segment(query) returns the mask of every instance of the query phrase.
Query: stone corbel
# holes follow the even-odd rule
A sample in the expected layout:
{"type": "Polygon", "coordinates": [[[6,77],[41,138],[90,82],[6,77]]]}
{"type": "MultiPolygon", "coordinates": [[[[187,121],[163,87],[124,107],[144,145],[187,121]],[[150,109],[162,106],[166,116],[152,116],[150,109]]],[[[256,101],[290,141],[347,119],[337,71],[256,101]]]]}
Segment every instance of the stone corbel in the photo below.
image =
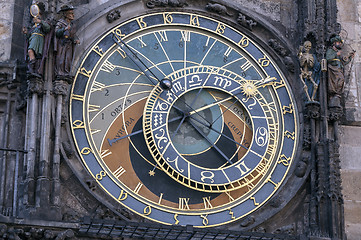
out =
{"type": "Polygon", "coordinates": [[[121,17],[121,11],[117,9],[115,9],[111,11],[107,14],[106,18],[109,23],[111,23],[117,20],[121,17]]]}
{"type": "Polygon", "coordinates": [[[205,7],[208,11],[216,13],[222,16],[233,16],[233,14],[228,11],[227,7],[221,4],[217,3],[207,3],[206,7],[205,7]]]}
{"type": "Polygon", "coordinates": [[[148,8],[161,7],[183,7],[188,6],[188,3],[184,0],[149,0],[146,4],[146,5],[148,8]]]}
{"type": "Polygon", "coordinates": [[[252,31],[253,29],[257,24],[257,22],[255,22],[255,21],[251,19],[246,17],[244,14],[240,13],[238,15],[237,22],[241,25],[247,28],[252,31]]]}

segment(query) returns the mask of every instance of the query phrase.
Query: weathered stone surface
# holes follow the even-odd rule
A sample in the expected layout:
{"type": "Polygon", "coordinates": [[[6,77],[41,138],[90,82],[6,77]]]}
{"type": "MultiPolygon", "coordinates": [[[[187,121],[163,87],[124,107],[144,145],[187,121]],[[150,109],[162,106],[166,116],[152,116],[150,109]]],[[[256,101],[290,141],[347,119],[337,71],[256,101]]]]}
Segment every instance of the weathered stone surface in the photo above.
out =
{"type": "Polygon", "coordinates": [[[361,159],[360,155],[361,151],[361,129],[360,127],[352,126],[344,126],[340,127],[340,151],[341,167],[344,171],[347,170],[360,170],[361,172],[361,159]]]}
{"type": "Polygon", "coordinates": [[[348,124],[357,125],[361,125],[361,84],[359,80],[361,75],[361,14],[361,2],[356,0],[346,0],[344,1],[337,1],[338,7],[338,19],[341,24],[342,28],[341,34],[345,40],[345,44],[350,50],[354,49],[356,53],[353,63],[349,64],[346,68],[346,75],[345,95],[344,93],[346,110],[345,119],[348,124]]]}
{"type": "Polygon", "coordinates": [[[280,0],[278,1],[270,1],[262,0],[264,1],[254,0],[234,0],[235,3],[240,5],[241,6],[248,8],[258,13],[262,14],[271,18],[272,20],[279,21],[281,20],[281,9],[280,0]]]}
{"type": "Polygon", "coordinates": [[[12,28],[13,14],[12,16],[14,3],[15,0],[11,0],[7,1],[2,0],[0,3],[1,14],[0,23],[0,62],[9,60],[10,56],[10,52],[11,48],[8,46],[11,46],[12,38],[12,28]]]}
{"type": "MultiPolygon", "coordinates": [[[[345,201],[359,201],[360,206],[361,208],[361,200],[360,202],[361,196],[361,184],[360,186],[361,178],[361,171],[349,170],[344,170],[341,172],[342,180],[343,194],[345,201]]],[[[361,223],[361,211],[359,215],[360,221],[361,223]]]]}

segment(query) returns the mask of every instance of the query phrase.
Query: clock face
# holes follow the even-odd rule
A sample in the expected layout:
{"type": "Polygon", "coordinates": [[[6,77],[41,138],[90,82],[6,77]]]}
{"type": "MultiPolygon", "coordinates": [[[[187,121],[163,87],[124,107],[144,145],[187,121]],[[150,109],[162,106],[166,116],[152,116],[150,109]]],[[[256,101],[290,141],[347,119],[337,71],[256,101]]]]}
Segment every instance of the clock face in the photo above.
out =
{"type": "Polygon", "coordinates": [[[149,14],[129,20],[104,34],[88,52],[77,72],[70,96],[70,113],[72,134],[80,157],[88,171],[103,189],[121,205],[146,218],[165,224],[185,225],[190,224],[197,227],[217,226],[235,221],[251,213],[266,203],[280,187],[292,164],[298,141],[298,123],[296,106],[287,82],[270,56],[246,35],[222,22],[197,14],[168,12],[149,14]]]}

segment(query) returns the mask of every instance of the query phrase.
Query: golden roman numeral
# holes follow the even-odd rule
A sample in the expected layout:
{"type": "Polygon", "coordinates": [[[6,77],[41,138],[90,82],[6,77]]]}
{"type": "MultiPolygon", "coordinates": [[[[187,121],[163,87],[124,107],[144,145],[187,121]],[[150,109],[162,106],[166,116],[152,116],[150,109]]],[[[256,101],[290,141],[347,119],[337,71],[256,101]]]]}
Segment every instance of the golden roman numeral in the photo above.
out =
{"type": "Polygon", "coordinates": [[[166,41],[164,42],[168,41],[167,34],[165,30],[160,30],[162,31],[158,31],[157,34],[158,34],[160,38],[159,41],[161,42],[166,41]]]}
{"type": "Polygon", "coordinates": [[[134,190],[134,192],[138,194],[143,185],[143,184],[139,182],[134,190]]]}
{"type": "Polygon", "coordinates": [[[145,47],[146,46],[147,46],[145,42],[143,41],[142,36],[141,36],[137,38],[139,41],[141,45],[141,48],[145,47]]]}
{"type": "Polygon", "coordinates": [[[181,40],[185,42],[189,42],[190,40],[190,31],[181,31],[181,40]]]}
{"type": "Polygon", "coordinates": [[[240,66],[243,71],[245,72],[246,71],[251,67],[252,67],[252,66],[251,62],[247,61],[240,66]]]}
{"type": "Polygon", "coordinates": [[[230,192],[225,192],[228,197],[229,197],[229,201],[232,202],[230,201],[234,201],[234,199],[231,195],[230,192]]]}
{"type": "Polygon", "coordinates": [[[99,111],[100,107],[99,105],[95,105],[89,104],[88,107],[88,111],[90,112],[94,112],[99,111]]]}
{"type": "Polygon", "coordinates": [[[126,172],[126,170],[121,166],[113,172],[113,175],[117,178],[118,178],[126,172]]]}
{"type": "Polygon", "coordinates": [[[109,61],[107,59],[102,65],[100,70],[110,73],[117,67],[109,61]]]}
{"type": "Polygon", "coordinates": [[[105,84],[95,81],[94,81],[91,89],[91,93],[98,91],[102,91],[106,86],[105,84]]]}
{"type": "Polygon", "coordinates": [[[207,209],[213,208],[212,204],[211,203],[210,197],[203,197],[204,208],[207,209]]]}
{"type": "Polygon", "coordinates": [[[101,132],[101,130],[97,129],[91,129],[91,134],[93,135],[97,133],[101,132]]]}
{"type": "Polygon", "coordinates": [[[112,152],[108,149],[104,150],[102,150],[100,155],[101,155],[102,158],[104,158],[112,154],[112,152]]]}
{"type": "Polygon", "coordinates": [[[231,47],[227,47],[229,48],[225,51],[224,56],[227,57],[229,56],[232,51],[231,47]]]}
{"type": "Polygon", "coordinates": [[[189,206],[189,202],[190,198],[179,198],[179,209],[190,209],[189,206]]]}

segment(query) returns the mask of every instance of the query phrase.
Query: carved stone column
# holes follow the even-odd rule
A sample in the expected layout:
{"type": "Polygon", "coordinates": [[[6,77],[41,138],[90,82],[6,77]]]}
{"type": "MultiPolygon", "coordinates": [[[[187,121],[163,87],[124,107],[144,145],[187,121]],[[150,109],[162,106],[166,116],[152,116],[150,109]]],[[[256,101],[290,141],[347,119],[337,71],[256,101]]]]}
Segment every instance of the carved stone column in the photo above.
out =
{"type": "Polygon", "coordinates": [[[63,100],[66,95],[68,91],[69,79],[61,78],[57,77],[55,81],[54,80],[54,85],[53,92],[56,97],[56,107],[55,126],[54,149],[52,169],[52,192],[51,201],[54,208],[59,209],[60,205],[60,181],[59,177],[60,173],[59,174],[60,168],[60,149],[61,129],[63,105],[63,100]]]}
{"type": "Polygon", "coordinates": [[[27,207],[35,205],[35,186],[36,188],[35,179],[35,167],[37,151],[38,124],[39,118],[39,97],[43,92],[43,85],[44,83],[42,78],[33,75],[29,75],[27,81],[28,87],[27,91],[28,91],[26,126],[25,144],[25,148],[28,152],[24,160],[24,173],[25,177],[24,182],[24,189],[23,204],[27,207]]]}

